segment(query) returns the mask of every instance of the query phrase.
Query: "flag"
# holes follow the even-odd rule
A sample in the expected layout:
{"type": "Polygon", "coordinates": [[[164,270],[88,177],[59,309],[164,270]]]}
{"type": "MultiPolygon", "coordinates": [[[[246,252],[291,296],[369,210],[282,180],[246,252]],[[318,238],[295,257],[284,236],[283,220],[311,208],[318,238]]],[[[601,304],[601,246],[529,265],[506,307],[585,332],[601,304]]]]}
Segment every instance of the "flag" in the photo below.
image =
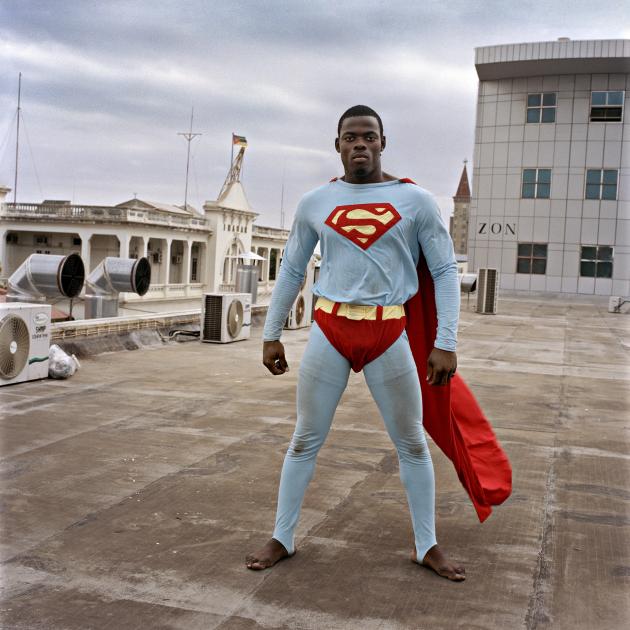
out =
{"type": "Polygon", "coordinates": [[[247,141],[245,137],[243,136],[236,135],[233,133],[232,135],[233,145],[241,146],[243,147],[247,147],[247,141]]]}

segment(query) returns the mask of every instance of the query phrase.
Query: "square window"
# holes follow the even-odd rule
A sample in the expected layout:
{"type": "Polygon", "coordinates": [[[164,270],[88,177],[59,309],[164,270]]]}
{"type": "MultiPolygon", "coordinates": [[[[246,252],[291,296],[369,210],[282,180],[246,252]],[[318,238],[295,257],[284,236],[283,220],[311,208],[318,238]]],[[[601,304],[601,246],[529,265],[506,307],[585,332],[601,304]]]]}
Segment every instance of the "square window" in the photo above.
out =
{"type": "Polygon", "coordinates": [[[590,121],[595,122],[621,122],[623,115],[624,91],[598,91],[591,93],[591,106],[590,121]]]}
{"type": "Polygon", "coordinates": [[[526,273],[543,275],[546,273],[547,251],[547,243],[518,243],[517,256],[517,273],[526,273]]]}
{"type": "Polygon", "coordinates": [[[552,92],[544,93],[528,94],[527,101],[527,123],[551,123],[555,122],[556,97],[556,93],[552,92]]]}

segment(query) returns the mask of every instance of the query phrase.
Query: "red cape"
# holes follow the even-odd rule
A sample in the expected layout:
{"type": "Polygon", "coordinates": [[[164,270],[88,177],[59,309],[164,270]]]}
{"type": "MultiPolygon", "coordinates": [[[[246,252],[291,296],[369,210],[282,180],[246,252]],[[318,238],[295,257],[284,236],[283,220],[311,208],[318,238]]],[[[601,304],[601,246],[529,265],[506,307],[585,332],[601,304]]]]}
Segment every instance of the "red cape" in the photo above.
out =
{"type": "Polygon", "coordinates": [[[433,348],[437,329],[437,317],[433,281],[422,253],[418,265],[419,291],[405,305],[407,320],[406,328],[421,383],[423,406],[423,425],[433,440],[453,463],[461,482],[469,495],[481,522],[491,514],[491,505],[499,505],[511,495],[512,475],[510,462],[498,443],[493,430],[474,397],[462,378],[457,373],[446,386],[430,386],[426,381],[428,356],[433,348]]]}

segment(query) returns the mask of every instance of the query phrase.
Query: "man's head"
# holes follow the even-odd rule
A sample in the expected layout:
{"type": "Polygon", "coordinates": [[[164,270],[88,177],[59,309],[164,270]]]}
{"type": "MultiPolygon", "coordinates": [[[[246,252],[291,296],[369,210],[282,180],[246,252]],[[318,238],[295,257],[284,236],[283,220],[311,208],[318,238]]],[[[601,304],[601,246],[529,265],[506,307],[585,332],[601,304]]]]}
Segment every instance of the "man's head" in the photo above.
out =
{"type": "Polygon", "coordinates": [[[375,181],[381,181],[382,176],[381,172],[380,155],[386,145],[386,139],[383,133],[383,126],[380,116],[372,109],[363,105],[358,105],[348,109],[341,117],[338,124],[338,136],[335,141],[335,148],[340,154],[344,168],[346,181],[357,183],[367,183],[375,181]]]}

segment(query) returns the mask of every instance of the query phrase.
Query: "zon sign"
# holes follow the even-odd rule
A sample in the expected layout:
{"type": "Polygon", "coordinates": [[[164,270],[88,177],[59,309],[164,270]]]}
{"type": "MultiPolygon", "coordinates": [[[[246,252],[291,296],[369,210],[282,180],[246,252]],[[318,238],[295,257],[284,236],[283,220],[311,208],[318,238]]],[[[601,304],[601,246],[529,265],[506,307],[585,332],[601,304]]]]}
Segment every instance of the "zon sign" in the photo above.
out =
{"type": "Polygon", "coordinates": [[[516,223],[486,222],[479,221],[478,224],[477,234],[481,235],[510,236],[515,236],[516,230],[516,223]]]}

